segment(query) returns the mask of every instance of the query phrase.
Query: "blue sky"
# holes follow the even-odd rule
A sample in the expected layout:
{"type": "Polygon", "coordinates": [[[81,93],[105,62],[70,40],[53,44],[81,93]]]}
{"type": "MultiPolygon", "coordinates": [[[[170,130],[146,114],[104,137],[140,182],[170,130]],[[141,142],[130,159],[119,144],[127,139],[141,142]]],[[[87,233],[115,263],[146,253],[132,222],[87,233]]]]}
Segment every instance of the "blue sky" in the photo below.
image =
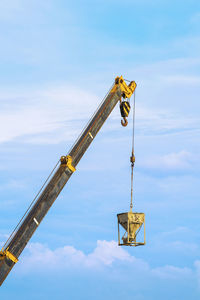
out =
{"type": "Polygon", "coordinates": [[[0,215],[0,243],[4,242],[13,229],[61,155],[66,154],[82,129],[110,87],[115,77],[122,74],[126,78],[137,82],[136,98],[135,175],[135,210],[146,213],[146,227],[147,243],[145,247],[129,248],[117,247],[117,213],[128,211],[130,198],[130,170],[129,159],[131,148],[131,120],[127,128],[121,128],[119,106],[115,109],[78,166],[76,171],[40,226],[18,262],[1,288],[1,296],[18,299],[118,299],[151,300],[155,299],[170,300],[200,299],[200,254],[199,214],[200,144],[199,140],[200,126],[200,101],[200,1],[156,1],[140,0],[75,1],[1,0],[0,5],[0,179],[1,204],[0,215]]]}

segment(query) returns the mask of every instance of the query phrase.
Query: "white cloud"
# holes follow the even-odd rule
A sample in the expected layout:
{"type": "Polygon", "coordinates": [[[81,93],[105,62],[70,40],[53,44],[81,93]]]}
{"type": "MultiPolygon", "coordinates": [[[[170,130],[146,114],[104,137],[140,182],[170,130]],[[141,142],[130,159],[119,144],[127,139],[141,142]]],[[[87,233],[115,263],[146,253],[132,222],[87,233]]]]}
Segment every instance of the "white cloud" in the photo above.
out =
{"type": "Polygon", "coordinates": [[[193,130],[199,127],[199,119],[195,118],[186,117],[176,113],[172,113],[169,109],[148,108],[143,105],[138,104],[136,108],[136,129],[140,134],[157,135],[170,134],[179,133],[180,131],[193,130]]]}
{"type": "Polygon", "coordinates": [[[199,251],[199,245],[194,243],[192,243],[181,241],[177,240],[179,241],[175,241],[173,242],[167,243],[166,247],[169,249],[171,249],[175,251],[182,252],[188,254],[190,254],[199,251]]]}
{"type": "MultiPolygon", "coordinates": [[[[24,90],[16,89],[11,92],[1,91],[0,96],[0,126],[1,130],[0,139],[0,143],[14,140],[17,138],[23,138],[26,142],[44,144],[52,144],[75,139],[82,130],[91,116],[98,106],[100,101],[97,96],[84,90],[78,89],[73,86],[60,86],[54,87],[50,87],[33,91],[28,89],[24,90]]],[[[195,127],[199,120],[177,116],[172,114],[168,111],[156,109],[150,109],[139,104],[137,108],[137,115],[136,122],[138,134],[147,134],[147,135],[168,133],[195,127]]],[[[108,130],[115,130],[119,129],[119,122],[120,116],[118,107],[111,116],[111,121],[108,130]]]]}
{"type": "Polygon", "coordinates": [[[159,267],[152,270],[152,274],[157,277],[163,279],[171,279],[178,280],[184,278],[189,278],[192,274],[192,270],[188,268],[185,267],[183,268],[176,267],[174,266],[167,265],[163,267],[159,267]]]}
{"type": "MultiPolygon", "coordinates": [[[[97,107],[100,101],[96,95],[85,90],[73,86],[63,85],[51,86],[42,89],[22,88],[24,87],[14,89],[10,87],[11,92],[1,89],[0,98],[0,125],[3,129],[0,135],[0,143],[23,137],[26,142],[35,143],[57,143],[68,140],[74,140],[97,107]]],[[[196,113],[198,110],[198,93],[200,77],[192,70],[200,64],[200,58],[182,58],[157,62],[153,64],[141,65],[135,70],[138,83],[136,99],[136,130],[138,135],[160,135],[179,134],[182,132],[188,132],[199,131],[199,117],[196,113]],[[189,102],[187,95],[190,95],[189,102]]],[[[111,116],[112,122],[107,130],[115,130],[119,128],[119,121],[120,117],[119,110],[115,109],[111,116]]]]}
{"type": "MultiPolygon", "coordinates": [[[[136,92],[136,108],[137,110],[140,104],[144,105],[150,109],[149,112],[151,117],[151,109],[162,113],[163,122],[167,121],[166,125],[169,126],[171,120],[171,126],[177,124],[184,125],[184,130],[189,124],[189,128],[196,124],[199,129],[199,102],[198,98],[200,86],[200,76],[199,72],[200,58],[193,55],[190,58],[186,57],[175,59],[169,59],[162,61],[158,61],[152,64],[141,65],[134,71],[138,85],[136,92]],[[182,120],[187,121],[186,123],[181,123],[182,120]]],[[[200,44],[200,39],[195,39],[191,41],[187,40],[181,41],[185,45],[190,45],[193,41],[195,45],[189,47],[197,50],[200,44]]]]}
{"type": "MultiPolygon", "coordinates": [[[[184,56],[179,56],[176,58],[162,60],[158,60],[152,63],[141,65],[137,68],[136,72],[141,80],[144,79],[144,80],[156,84],[154,85],[160,84],[160,81],[155,81],[155,79],[159,79],[162,80],[163,85],[165,82],[165,78],[168,78],[168,76],[181,76],[185,75],[189,78],[195,76],[189,74],[196,74],[190,71],[195,69],[194,68],[194,67],[198,68],[200,64],[200,57],[188,56],[190,57],[184,56]],[[154,75],[151,77],[147,76],[150,74],[154,75]]],[[[171,43],[171,47],[175,46],[177,48],[181,48],[184,43],[190,50],[191,48],[190,46],[191,42],[192,42],[199,46],[200,42],[200,41],[199,37],[195,37],[197,38],[184,38],[177,41],[178,45],[177,44],[173,45],[171,43]]]]}
{"type": "Polygon", "coordinates": [[[188,238],[189,236],[192,237],[193,240],[195,240],[200,237],[200,235],[193,229],[191,229],[185,226],[179,226],[169,231],[163,232],[160,233],[159,237],[156,238],[159,239],[174,239],[176,240],[178,236],[181,240],[185,240],[187,236],[187,241],[188,243],[188,238]]]}
{"type": "Polygon", "coordinates": [[[161,232],[154,235],[151,241],[150,251],[158,253],[166,253],[169,255],[173,254],[173,256],[177,253],[179,257],[184,256],[184,258],[198,255],[199,253],[199,246],[198,242],[197,242],[200,236],[199,233],[194,231],[195,230],[184,226],[180,226],[170,230],[172,231],[161,232]]]}
{"type": "Polygon", "coordinates": [[[0,184],[0,191],[5,190],[11,190],[9,189],[16,190],[25,189],[26,186],[24,182],[20,180],[13,180],[15,179],[11,180],[4,184],[2,184],[4,183],[0,184]]]}
{"type": "Polygon", "coordinates": [[[186,235],[184,240],[181,240],[181,238],[178,240],[172,241],[168,241],[165,239],[160,238],[160,240],[155,239],[155,240],[152,247],[151,245],[151,251],[157,252],[168,253],[168,254],[171,253],[175,254],[176,253],[179,255],[184,255],[184,257],[187,257],[193,255],[198,255],[199,251],[199,246],[197,243],[191,242],[186,241],[186,237],[189,238],[186,235]]]}
{"type": "Polygon", "coordinates": [[[32,243],[28,245],[26,253],[23,258],[23,262],[21,265],[22,270],[28,270],[36,268],[43,269],[63,269],[71,267],[86,268],[98,268],[106,266],[110,266],[116,261],[133,262],[137,260],[126,251],[119,247],[115,241],[97,241],[97,246],[92,253],[87,255],[82,251],[76,249],[72,246],[66,246],[52,250],[46,246],[39,243],[32,243]]]}
{"type": "Polygon", "coordinates": [[[104,240],[105,241],[97,241],[97,246],[94,251],[94,252],[88,255],[87,260],[87,265],[91,266],[100,264],[107,265],[107,266],[112,264],[113,262],[117,260],[126,261],[132,261],[132,258],[128,252],[123,249],[119,247],[115,241],[108,242],[104,240]]]}
{"type": "Polygon", "coordinates": [[[38,16],[41,17],[41,12],[43,13],[44,12],[49,8],[50,4],[51,3],[47,3],[36,0],[33,1],[31,0],[28,2],[24,0],[12,0],[8,1],[4,0],[0,0],[0,20],[7,21],[9,21],[9,23],[14,23],[17,21],[21,23],[22,19],[27,21],[31,20],[30,19],[31,16],[33,21],[34,19],[34,15],[38,20],[38,16]]]}
{"type": "Polygon", "coordinates": [[[143,161],[139,162],[140,166],[143,168],[147,169],[160,171],[164,172],[173,171],[186,171],[191,170],[195,167],[197,166],[199,159],[194,155],[188,152],[189,151],[182,150],[182,151],[175,153],[171,153],[164,155],[159,155],[150,157],[147,159],[144,158],[143,161]]]}
{"type": "Polygon", "coordinates": [[[0,98],[0,104],[1,108],[0,117],[0,127],[2,130],[0,136],[0,142],[6,142],[20,137],[24,137],[26,141],[40,143],[57,143],[63,140],[70,140],[77,136],[83,125],[88,115],[92,114],[97,105],[98,101],[96,96],[71,86],[70,87],[66,87],[50,88],[46,90],[41,90],[34,92],[30,90],[25,92],[19,91],[13,91],[13,93],[1,93],[0,98]]]}
{"type": "Polygon", "coordinates": [[[170,170],[183,170],[187,169],[191,167],[192,157],[191,153],[183,150],[177,153],[171,153],[161,156],[150,157],[149,159],[143,162],[143,166],[144,166],[147,168],[153,169],[170,170]]]}
{"type": "Polygon", "coordinates": [[[171,75],[173,76],[168,76],[164,77],[165,81],[167,84],[171,84],[171,86],[178,85],[187,86],[185,85],[190,85],[190,87],[195,86],[199,87],[200,83],[200,76],[178,75],[171,75]]]}
{"type": "Polygon", "coordinates": [[[170,231],[164,232],[163,231],[162,235],[167,236],[171,236],[179,234],[187,234],[191,232],[191,230],[187,227],[183,226],[179,226],[174,229],[170,231]]]}
{"type": "MultiPolygon", "coordinates": [[[[115,241],[107,241],[97,241],[97,245],[93,252],[86,254],[82,251],[78,250],[72,246],[66,246],[52,250],[43,244],[37,243],[30,243],[27,248],[20,265],[18,270],[22,272],[22,273],[37,270],[45,272],[50,269],[57,270],[72,268],[74,270],[79,269],[87,269],[102,270],[102,268],[113,267],[115,262],[120,262],[132,268],[137,273],[142,273],[144,277],[147,275],[163,279],[172,279],[177,280],[187,278],[193,274],[192,269],[184,267],[182,268],[170,265],[167,265],[162,267],[150,268],[149,264],[145,261],[137,258],[129,254],[126,250],[121,247],[119,247],[115,241]]],[[[199,267],[200,263],[196,262],[196,266],[199,267]]]]}

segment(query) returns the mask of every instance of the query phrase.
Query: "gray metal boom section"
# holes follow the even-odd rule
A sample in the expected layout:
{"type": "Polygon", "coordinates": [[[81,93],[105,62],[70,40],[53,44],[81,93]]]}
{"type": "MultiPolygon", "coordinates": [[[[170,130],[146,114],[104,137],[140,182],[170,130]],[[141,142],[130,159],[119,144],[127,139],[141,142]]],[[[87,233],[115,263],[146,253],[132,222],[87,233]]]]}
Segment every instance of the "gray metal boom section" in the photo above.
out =
{"type": "MultiPolygon", "coordinates": [[[[69,168],[64,165],[60,164],[57,170],[47,185],[30,211],[25,218],[23,222],[19,228],[10,241],[6,248],[11,253],[17,258],[19,257],[28,242],[46,214],[73,173],[69,168]]],[[[69,154],[72,158],[72,164],[75,168],[84,154],[103,124],[106,120],[121,97],[121,91],[119,86],[115,92],[110,92],[105,99],[100,107],[79,138],[74,145],[72,149],[69,154]]],[[[0,285],[1,285],[15,264],[13,261],[6,257],[0,261],[0,285]]]]}

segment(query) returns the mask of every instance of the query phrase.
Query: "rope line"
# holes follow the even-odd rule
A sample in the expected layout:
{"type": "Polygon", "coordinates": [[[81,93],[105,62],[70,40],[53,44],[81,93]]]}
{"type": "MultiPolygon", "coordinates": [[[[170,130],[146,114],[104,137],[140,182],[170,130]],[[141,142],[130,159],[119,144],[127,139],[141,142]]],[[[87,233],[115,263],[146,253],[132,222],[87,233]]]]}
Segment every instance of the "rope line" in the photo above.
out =
{"type": "Polygon", "coordinates": [[[11,239],[14,235],[15,234],[17,229],[18,229],[25,217],[31,209],[33,205],[34,203],[35,205],[35,203],[46,184],[49,180],[52,175],[57,167],[60,161],[60,159],[56,164],[42,186],[39,191],[36,195],[31,203],[20,220],[16,226],[7,240],[4,245],[2,249],[3,251],[6,248],[11,239]]]}
{"type": "Polygon", "coordinates": [[[130,159],[131,163],[131,198],[130,207],[130,211],[132,211],[133,207],[133,171],[135,160],[134,152],[134,148],[135,132],[135,93],[134,91],[134,95],[133,112],[133,120],[132,137],[132,151],[130,159]]]}

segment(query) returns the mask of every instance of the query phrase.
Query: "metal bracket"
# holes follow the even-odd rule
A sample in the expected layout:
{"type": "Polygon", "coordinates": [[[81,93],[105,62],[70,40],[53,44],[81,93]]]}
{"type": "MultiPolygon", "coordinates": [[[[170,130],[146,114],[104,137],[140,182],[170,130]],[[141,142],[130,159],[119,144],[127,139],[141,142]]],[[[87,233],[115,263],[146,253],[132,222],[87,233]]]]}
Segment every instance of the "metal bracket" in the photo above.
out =
{"type": "Polygon", "coordinates": [[[15,263],[19,262],[18,261],[18,260],[12,253],[8,251],[8,249],[4,250],[5,251],[1,250],[0,253],[0,260],[5,259],[3,258],[8,258],[9,259],[15,263]]]}
{"type": "Polygon", "coordinates": [[[66,166],[73,172],[77,171],[76,170],[76,169],[72,164],[72,157],[69,155],[65,156],[61,156],[61,159],[60,160],[62,165],[66,166]]]}

